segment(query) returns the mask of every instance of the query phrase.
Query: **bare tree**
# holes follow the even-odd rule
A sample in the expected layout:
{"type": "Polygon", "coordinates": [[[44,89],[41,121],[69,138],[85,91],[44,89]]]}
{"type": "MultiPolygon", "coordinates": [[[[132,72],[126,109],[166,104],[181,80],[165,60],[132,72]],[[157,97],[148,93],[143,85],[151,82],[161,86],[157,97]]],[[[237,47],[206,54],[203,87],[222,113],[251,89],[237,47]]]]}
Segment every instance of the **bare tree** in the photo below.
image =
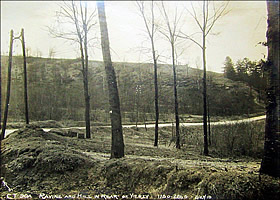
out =
{"type": "Polygon", "coordinates": [[[110,111],[111,117],[112,140],[111,151],[111,158],[119,158],[124,157],[124,147],[122,127],[122,121],[121,116],[119,96],[117,82],[114,68],[112,64],[111,58],[109,41],[107,25],[106,18],[104,2],[102,0],[97,2],[99,21],[100,25],[101,39],[101,43],[104,63],[105,65],[105,70],[107,79],[109,94],[110,111]]]}
{"type": "Polygon", "coordinates": [[[154,82],[155,98],[154,96],[155,102],[155,133],[154,146],[158,146],[158,129],[159,115],[158,96],[158,87],[157,68],[157,60],[158,56],[156,55],[155,44],[155,37],[156,29],[154,11],[154,1],[151,2],[150,7],[151,16],[147,16],[146,9],[145,4],[144,6],[144,1],[137,1],[137,4],[141,15],[144,21],[146,29],[151,45],[152,54],[154,67],[154,82]]]}
{"type": "Polygon", "coordinates": [[[49,58],[54,58],[54,57],[56,53],[56,51],[54,47],[51,47],[49,50],[49,58]]]}
{"type": "MultiPolygon", "coordinates": [[[[208,140],[210,147],[212,142],[211,137],[211,127],[210,112],[210,95],[207,95],[207,110],[208,126],[208,140]]],[[[208,77],[208,81],[210,88],[212,85],[212,77],[209,73],[208,77]]]]}
{"type": "MultiPolygon", "coordinates": [[[[140,80],[139,80],[136,86],[135,91],[135,99],[136,115],[136,129],[138,132],[138,128],[139,114],[140,101],[141,89],[141,85],[142,85],[140,80]]],[[[139,77],[141,76],[140,74],[139,77]]]]}
{"type": "Polygon", "coordinates": [[[5,133],[7,121],[8,116],[9,104],[10,99],[11,81],[12,64],[12,60],[13,44],[14,37],[13,34],[13,30],[11,30],[10,33],[10,45],[9,54],[8,71],[7,83],[6,98],[4,114],[2,130],[1,136],[1,140],[3,140],[5,137],[5,133]]]}
{"type": "Polygon", "coordinates": [[[32,51],[31,47],[26,47],[26,57],[28,57],[32,56],[32,51]]]}
{"type": "Polygon", "coordinates": [[[176,47],[178,36],[179,31],[180,33],[179,26],[179,22],[181,18],[182,15],[178,15],[177,8],[176,8],[173,20],[170,20],[168,15],[163,0],[161,3],[161,8],[160,10],[165,22],[166,28],[163,27],[159,30],[162,35],[167,39],[170,44],[171,50],[172,63],[173,71],[173,79],[174,99],[174,106],[176,125],[176,148],[180,149],[180,141],[179,122],[179,115],[178,110],[179,110],[177,94],[177,87],[176,66],[176,47]]]}
{"type": "Polygon", "coordinates": [[[36,57],[42,57],[42,53],[37,47],[36,52],[36,57]]]}
{"type": "Polygon", "coordinates": [[[207,89],[206,82],[207,84],[206,75],[206,39],[215,24],[222,16],[226,14],[226,10],[228,3],[224,4],[223,4],[217,8],[216,9],[215,2],[212,2],[213,7],[213,11],[211,15],[210,10],[210,5],[208,0],[204,0],[202,4],[202,8],[201,12],[202,16],[202,20],[200,22],[197,12],[194,7],[191,3],[192,8],[192,12],[188,10],[189,13],[195,21],[199,28],[200,32],[202,36],[202,43],[198,41],[191,36],[185,34],[181,32],[179,37],[184,38],[190,40],[200,47],[202,51],[203,65],[203,118],[204,138],[204,155],[208,155],[209,153],[208,149],[207,128],[207,89]]]}
{"type": "Polygon", "coordinates": [[[280,66],[279,51],[279,42],[280,34],[279,27],[280,23],[279,14],[279,1],[267,1],[268,21],[267,19],[268,25],[267,34],[268,56],[267,67],[269,71],[270,75],[268,82],[267,97],[266,117],[265,134],[264,154],[261,165],[260,172],[266,174],[276,177],[280,177],[280,130],[279,122],[280,106],[280,94],[279,77],[280,71],[279,64],[280,66]]]}
{"type": "Polygon", "coordinates": [[[22,45],[23,59],[24,78],[24,96],[25,112],[25,116],[26,124],[29,124],[29,120],[28,105],[28,96],[27,79],[27,74],[26,57],[25,44],[24,33],[24,29],[22,29],[21,32],[21,41],[22,45]]]}
{"type": "Polygon", "coordinates": [[[66,23],[75,26],[71,29],[67,30],[61,30],[56,27],[49,28],[50,33],[55,37],[65,39],[79,44],[80,53],[82,70],[84,91],[85,107],[86,136],[86,138],[91,138],[90,127],[90,100],[88,82],[88,47],[90,40],[88,39],[88,35],[96,23],[93,19],[96,14],[95,10],[89,13],[87,5],[82,5],[82,2],[76,2],[72,0],[71,2],[65,2],[60,6],[61,10],[58,14],[57,19],[60,25],[66,23]]]}

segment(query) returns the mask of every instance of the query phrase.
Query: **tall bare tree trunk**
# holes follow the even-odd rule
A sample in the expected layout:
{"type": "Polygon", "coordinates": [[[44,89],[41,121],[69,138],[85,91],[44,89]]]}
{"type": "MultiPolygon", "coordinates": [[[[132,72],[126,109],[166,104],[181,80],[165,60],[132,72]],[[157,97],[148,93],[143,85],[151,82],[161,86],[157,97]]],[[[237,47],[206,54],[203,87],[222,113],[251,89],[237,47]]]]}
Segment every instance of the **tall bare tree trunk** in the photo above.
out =
{"type": "Polygon", "coordinates": [[[208,122],[208,133],[209,139],[208,137],[209,145],[210,147],[211,145],[211,127],[210,112],[210,107],[209,103],[210,105],[209,99],[209,95],[207,98],[207,108],[208,122]]]}
{"type": "MultiPolygon", "coordinates": [[[[207,129],[207,86],[206,63],[206,25],[207,21],[206,12],[206,3],[204,0],[203,3],[203,18],[204,22],[203,22],[202,37],[202,45],[203,63],[203,121],[204,139],[204,155],[206,155],[207,156],[209,152],[208,153],[208,148],[207,129]]],[[[208,6],[208,2],[207,1],[207,6],[208,6]]],[[[208,9],[207,12],[208,14],[208,9]]]]}
{"type": "Polygon", "coordinates": [[[155,44],[154,40],[155,30],[154,10],[154,3],[152,0],[151,5],[151,18],[149,21],[145,15],[145,12],[144,1],[140,1],[142,2],[137,2],[138,5],[145,24],[147,32],[149,36],[151,43],[153,59],[154,67],[154,83],[155,97],[154,95],[155,103],[155,135],[154,146],[158,146],[158,129],[159,115],[158,96],[158,91],[157,64],[157,59],[155,49],[155,44]],[[149,23],[150,21],[150,25],[149,27],[149,23]]]}
{"type": "Polygon", "coordinates": [[[279,75],[280,71],[279,66],[280,62],[279,51],[279,42],[280,35],[279,28],[280,24],[279,19],[279,1],[267,1],[268,19],[267,41],[268,47],[268,67],[270,75],[268,82],[267,97],[266,118],[265,133],[264,154],[263,159],[261,164],[260,173],[267,174],[276,177],[280,177],[280,131],[279,131],[280,98],[279,75]]]}
{"type": "Polygon", "coordinates": [[[209,33],[218,19],[223,16],[224,13],[228,4],[222,5],[217,9],[214,6],[214,11],[212,16],[210,15],[209,8],[209,2],[208,0],[204,0],[203,2],[202,9],[202,17],[203,21],[200,21],[200,17],[196,13],[195,9],[193,9],[193,13],[191,15],[195,20],[201,31],[202,37],[202,44],[198,42],[190,36],[186,35],[182,37],[190,40],[196,44],[202,49],[203,61],[203,95],[203,120],[204,140],[204,155],[208,155],[209,153],[208,149],[207,130],[207,88],[206,81],[207,83],[206,76],[206,38],[209,33]]]}
{"type": "Polygon", "coordinates": [[[176,128],[176,148],[180,149],[180,140],[179,123],[179,117],[178,108],[177,91],[177,83],[176,72],[175,57],[175,53],[174,44],[170,46],[172,46],[172,54],[173,70],[173,79],[174,83],[173,81],[174,93],[174,104],[175,112],[176,128]]]}
{"type": "Polygon", "coordinates": [[[154,68],[154,80],[155,96],[155,135],[154,146],[158,146],[158,128],[159,118],[159,114],[158,97],[158,88],[157,71],[157,61],[155,51],[154,45],[154,41],[152,41],[152,50],[153,54],[154,68]]]}
{"type": "Polygon", "coordinates": [[[180,139],[179,120],[178,104],[177,95],[177,87],[176,68],[175,59],[178,59],[176,58],[175,57],[175,46],[178,36],[177,30],[178,24],[180,20],[180,16],[178,19],[177,16],[177,10],[176,8],[174,21],[172,21],[173,27],[171,27],[171,22],[170,24],[169,18],[164,5],[163,0],[162,2],[162,13],[164,16],[165,20],[168,30],[169,33],[167,34],[163,32],[161,32],[168,40],[171,46],[171,53],[173,69],[173,78],[174,98],[174,110],[175,114],[176,130],[176,148],[179,149],[180,149],[180,139]]]}
{"type": "Polygon", "coordinates": [[[208,155],[208,147],[207,130],[207,92],[206,75],[206,41],[205,34],[203,34],[203,50],[202,48],[203,54],[203,121],[204,139],[204,155],[208,155]]]}
{"type": "Polygon", "coordinates": [[[110,110],[111,116],[112,136],[111,158],[119,158],[124,157],[124,147],[122,127],[119,96],[115,72],[112,64],[110,52],[109,40],[107,26],[105,11],[104,2],[99,0],[97,3],[99,19],[101,35],[101,40],[103,57],[108,85],[109,95],[110,110]]]}
{"type": "MultiPolygon", "coordinates": [[[[87,18],[85,15],[85,19],[83,17],[83,13],[82,11],[81,13],[82,20],[84,32],[84,38],[82,37],[80,28],[79,27],[78,17],[76,11],[75,13],[76,7],[75,9],[74,1],[72,1],[73,16],[71,17],[74,21],[78,37],[79,41],[81,57],[82,70],[83,80],[84,91],[85,105],[85,113],[86,133],[86,138],[91,138],[90,127],[90,98],[88,90],[88,63],[87,44],[87,25],[84,20],[87,18]],[[84,44],[84,48],[83,46],[84,44]]],[[[81,12],[82,10],[82,8],[81,6],[81,12]]]]}
{"type": "Polygon", "coordinates": [[[91,138],[90,127],[90,99],[88,85],[88,58],[87,41],[87,31],[85,31],[84,45],[84,49],[85,55],[84,54],[85,60],[85,64],[84,71],[83,75],[84,75],[84,87],[85,105],[85,112],[86,130],[86,138],[91,138]]]}
{"type": "Polygon", "coordinates": [[[25,112],[25,116],[26,124],[29,124],[29,120],[28,103],[28,96],[27,79],[27,72],[26,59],[25,44],[24,33],[24,29],[22,29],[21,32],[22,51],[23,53],[23,61],[24,77],[24,96],[25,112]]]}
{"type": "Polygon", "coordinates": [[[80,44],[81,59],[82,67],[83,83],[84,89],[85,107],[85,114],[86,132],[86,138],[90,138],[91,137],[90,132],[90,98],[88,92],[88,72],[87,67],[85,63],[85,58],[83,50],[82,41],[81,39],[80,44]]]}
{"type": "Polygon", "coordinates": [[[10,97],[11,79],[12,64],[12,60],[13,42],[13,30],[11,30],[10,33],[10,44],[9,55],[8,72],[7,83],[6,100],[4,114],[2,130],[1,136],[1,140],[3,140],[5,138],[5,134],[6,126],[8,115],[9,103],[10,97]]]}
{"type": "Polygon", "coordinates": [[[139,130],[138,127],[139,113],[139,99],[140,101],[139,97],[140,99],[139,91],[140,93],[139,86],[138,84],[136,87],[136,92],[135,99],[136,103],[135,101],[136,109],[136,130],[138,131],[139,130]]]}

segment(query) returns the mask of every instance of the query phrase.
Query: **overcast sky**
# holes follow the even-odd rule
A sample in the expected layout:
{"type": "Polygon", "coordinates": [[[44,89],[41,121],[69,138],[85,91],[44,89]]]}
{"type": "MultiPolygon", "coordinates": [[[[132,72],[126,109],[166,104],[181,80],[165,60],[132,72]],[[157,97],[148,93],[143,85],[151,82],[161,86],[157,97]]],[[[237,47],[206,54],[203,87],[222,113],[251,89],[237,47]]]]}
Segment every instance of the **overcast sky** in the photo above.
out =
{"type": "MultiPolygon", "coordinates": [[[[266,5],[266,1],[231,1],[226,9],[231,11],[219,20],[215,25],[212,32],[207,41],[207,67],[209,71],[223,72],[223,63],[226,56],[230,56],[234,62],[247,56],[252,60],[258,60],[267,55],[267,49],[256,43],[266,41],[267,16],[266,5]]],[[[60,58],[75,58],[79,57],[79,53],[75,45],[69,43],[62,39],[52,38],[45,27],[54,25],[56,19],[55,14],[59,9],[59,1],[1,1],[1,54],[7,54],[9,45],[9,33],[12,28],[17,36],[19,35],[21,28],[25,28],[25,34],[26,46],[30,48],[35,56],[37,51],[42,52],[42,57],[48,57],[49,49],[54,48],[56,52],[55,57],[60,58]]],[[[149,47],[145,33],[145,27],[142,19],[139,15],[135,1],[105,1],[105,7],[106,11],[112,58],[113,61],[142,62],[151,62],[150,54],[143,51],[143,47],[149,47]]],[[[201,50],[193,43],[189,41],[181,40],[177,49],[178,53],[182,53],[178,58],[179,64],[190,64],[191,67],[201,67],[201,50]]],[[[166,2],[168,10],[168,15],[173,16],[176,5],[179,12],[183,12],[180,24],[182,31],[188,34],[192,34],[198,31],[197,26],[185,9],[191,9],[190,5],[191,1],[185,1],[173,2],[166,2]]],[[[170,63],[170,50],[168,42],[158,33],[156,47],[157,51],[160,55],[159,60],[164,63],[170,63]]],[[[102,60],[102,56],[99,41],[96,41],[94,47],[90,48],[90,53],[89,58],[92,60],[102,60]]],[[[21,47],[20,42],[16,41],[14,47],[14,54],[21,54],[21,47]]],[[[88,7],[94,9],[95,7],[95,1],[88,1],[88,7]]],[[[198,33],[195,38],[200,42],[201,37],[198,33]]],[[[99,27],[97,26],[94,34],[99,34],[99,27]]],[[[199,7],[197,7],[197,13],[199,13],[199,7]]]]}

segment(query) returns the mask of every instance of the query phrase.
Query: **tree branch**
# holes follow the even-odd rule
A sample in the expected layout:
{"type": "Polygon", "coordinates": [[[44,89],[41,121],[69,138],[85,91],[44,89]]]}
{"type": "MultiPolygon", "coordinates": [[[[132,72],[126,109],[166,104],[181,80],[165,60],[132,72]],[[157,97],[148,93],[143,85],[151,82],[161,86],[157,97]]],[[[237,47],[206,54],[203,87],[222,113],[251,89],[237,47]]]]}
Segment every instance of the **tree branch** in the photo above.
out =
{"type": "Polygon", "coordinates": [[[203,48],[203,46],[198,42],[191,37],[181,32],[180,33],[181,35],[178,34],[177,36],[180,38],[186,39],[190,40],[200,47],[202,50],[203,48]]]}

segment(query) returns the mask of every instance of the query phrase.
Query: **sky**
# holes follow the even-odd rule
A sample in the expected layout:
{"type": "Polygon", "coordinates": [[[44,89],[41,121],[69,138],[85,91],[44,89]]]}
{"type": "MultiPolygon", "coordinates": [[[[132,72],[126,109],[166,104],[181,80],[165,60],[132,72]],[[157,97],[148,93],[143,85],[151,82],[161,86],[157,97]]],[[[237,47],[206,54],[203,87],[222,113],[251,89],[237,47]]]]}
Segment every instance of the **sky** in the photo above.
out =
{"type": "MultiPolygon", "coordinates": [[[[264,58],[267,54],[267,49],[257,43],[266,41],[267,16],[266,1],[230,1],[227,7],[227,14],[218,20],[207,38],[207,71],[223,72],[224,63],[226,56],[230,56],[235,63],[239,59],[247,57],[252,60],[258,60],[264,58]]],[[[12,28],[16,36],[20,34],[21,28],[24,28],[26,45],[35,57],[39,51],[42,57],[49,57],[49,49],[55,49],[55,58],[75,58],[79,57],[79,50],[76,45],[70,42],[59,38],[55,38],[50,35],[47,27],[55,25],[56,19],[56,13],[60,8],[61,1],[1,1],[1,55],[7,55],[9,46],[9,33],[12,28]]],[[[150,47],[143,20],[139,14],[139,10],[135,1],[105,1],[105,5],[112,59],[113,62],[152,62],[150,51],[147,51],[150,47]]],[[[176,7],[179,14],[183,13],[179,23],[182,32],[189,35],[196,33],[194,39],[201,43],[201,36],[197,25],[187,10],[192,11],[191,5],[192,1],[165,1],[168,16],[173,19],[176,7]]],[[[196,67],[201,68],[202,56],[201,49],[194,43],[188,40],[183,39],[179,39],[176,46],[178,55],[177,64],[188,64],[192,67],[196,67]]],[[[171,63],[171,56],[170,44],[158,30],[156,33],[156,49],[161,63],[171,63]]],[[[92,30],[92,37],[98,39],[94,39],[92,45],[89,49],[89,59],[102,61],[102,54],[100,42],[100,34],[98,25],[92,30]]],[[[158,10],[161,7],[157,5],[155,15],[158,23],[161,27],[165,26],[162,16],[158,10]]],[[[21,45],[19,41],[15,41],[14,48],[14,55],[21,54],[21,45]]],[[[96,2],[90,1],[86,3],[90,10],[96,9],[96,2]]],[[[194,7],[198,15],[202,11],[199,6],[199,2],[193,2],[194,7]]],[[[226,2],[214,1],[216,7],[226,2]]],[[[98,21],[97,15],[94,20],[98,21]]]]}

